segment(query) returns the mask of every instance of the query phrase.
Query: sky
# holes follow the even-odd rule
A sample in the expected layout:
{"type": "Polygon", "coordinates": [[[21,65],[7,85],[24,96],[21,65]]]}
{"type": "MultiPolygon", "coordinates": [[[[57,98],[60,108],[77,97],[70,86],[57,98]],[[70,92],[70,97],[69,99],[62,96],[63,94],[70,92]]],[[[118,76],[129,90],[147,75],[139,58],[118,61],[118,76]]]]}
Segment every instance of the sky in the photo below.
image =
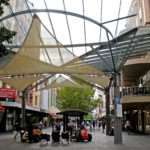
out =
{"type": "MultiPolygon", "coordinates": [[[[102,15],[102,21],[100,17],[101,11],[101,0],[84,0],[85,16],[87,16],[99,22],[103,22],[118,18],[119,5],[120,1],[121,0],[103,0],[102,15]]],[[[65,44],[70,44],[69,34],[67,26],[66,19],[65,15],[53,13],[50,13],[51,18],[55,29],[57,39],[62,43],[65,44]]],[[[68,16],[68,21],[71,35],[72,43],[74,44],[81,43],[85,43],[84,24],[84,23],[83,19],[78,18],[70,16],[68,16]]],[[[86,21],[85,20],[86,36],[86,42],[99,42],[100,34],[100,27],[90,22],[86,21]]],[[[79,14],[83,14],[83,11],[82,0],[64,0],[65,2],[65,6],[67,11],[74,12],[79,14]]],[[[53,9],[64,10],[63,4],[63,0],[45,0],[48,8],[53,9]]],[[[119,17],[127,16],[131,0],[122,0],[121,3],[121,9],[119,17]]],[[[50,31],[52,33],[53,33],[47,13],[40,13],[38,14],[40,18],[50,31]]],[[[34,4],[34,8],[39,8],[44,9],[45,7],[44,0],[29,0],[34,4]]],[[[105,25],[112,33],[115,37],[115,30],[117,22],[112,22],[114,23],[105,24],[105,25]]],[[[121,20],[123,21],[119,21],[117,36],[121,30],[125,29],[125,26],[126,20],[121,20]]],[[[74,48],[74,53],[79,56],[80,55],[86,52],[84,47],[82,48],[74,48]]],[[[101,41],[105,41],[106,39],[106,35],[104,30],[103,29],[101,30],[102,34],[101,41]]],[[[50,37],[46,37],[44,38],[48,38],[50,37]]],[[[85,49],[88,50],[90,49],[85,49]]]]}

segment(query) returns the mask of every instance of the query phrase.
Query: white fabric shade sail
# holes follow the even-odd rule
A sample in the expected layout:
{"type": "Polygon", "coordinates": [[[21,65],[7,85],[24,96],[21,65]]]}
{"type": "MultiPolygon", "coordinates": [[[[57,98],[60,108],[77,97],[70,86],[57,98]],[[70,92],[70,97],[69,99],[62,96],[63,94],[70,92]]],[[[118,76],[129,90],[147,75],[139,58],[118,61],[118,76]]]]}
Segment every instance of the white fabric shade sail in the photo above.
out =
{"type": "MultiPolygon", "coordinates": [[[[1,67],[0,75],[1,77],[9,75],[13,76],[13,75],[17,76],[18,75],[24,75],[22,76],[33,74],[55,74],[59,73],[66,74],[95,74],[99,76],[99,77],[104,75],[105,74],[101,71],[95,68],[90,65],[84,65],[74,66],[72,62],[64,64],[66,65],[62,64],[61,66],[55,65],[50,62],[44,61],[43,56],[44,58],[42,51],[44,51],[41,46],[45,46],[40,36],[41,30],[41,24],[40,19],[36,16],[34,16],[32,21],[31,26],[25,39],[22,46],[14,56],[8,63],[1,67]]],[[[40,79],[34,77],[29,79],[27,78],[23,79],[17,78],[13,79],[13,78],[5,80],[5,82],[6,82],[14,87],[19,90],[23,90],[25,88],[40,79]]],[[[90,78],[89,78],[82,76],[82,78],[84,78],[95,83],[102,83],[103,87],[106,80],[106,78],[101,78],[91,80],[90,78]],[[97,80],[99,80],[104,80],[101,82],[97,80]]],[[[69,86],[76,85],[72,82],[68,81],[64,81],[63,83],[59,83],[59,86],[67,85],[69,86]]],[[[65,59],[67,53],[64,53],[64,47],[61,55],[63,59],[63,54],[65,59]]],[[[76,57],[75,56],[69,52],[68,54],[72,57],[68,59],[72,59],[76,57]]],[[[53,83],[52,87],[54,87],[58,86],[58,83],[53,83]]],[[[60,56],[59,59],[61,58],[60,56]]]]}

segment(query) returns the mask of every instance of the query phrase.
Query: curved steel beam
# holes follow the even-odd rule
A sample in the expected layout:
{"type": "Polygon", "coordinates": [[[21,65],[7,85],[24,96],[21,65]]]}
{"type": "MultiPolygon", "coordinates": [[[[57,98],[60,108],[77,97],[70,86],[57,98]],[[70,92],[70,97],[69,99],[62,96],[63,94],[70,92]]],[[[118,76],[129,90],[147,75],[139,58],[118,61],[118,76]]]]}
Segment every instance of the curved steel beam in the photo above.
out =
{"type": "MultiPolygon", "coordinates": [[[[99,45],[98,46],[102,44],[103,43],[98,42],[94,42],[92,43],[88,43],[84,44],[86,43],[71,44],[67,44],[63,45],[64,44],[54,45],[47,45],[49,44],[45,45],[47,44],[43,45],[27,45],[23,47],[28,48],[64,48],[79,47],[83,47],[87,46],[88,47],[95,46],[99,45]]],[[[19,48],[22,46],[20,45],[5,45],[6,47],[11,48],[19,48]]]]}
{"type": "Polygon", "coordinates": [[[97,25],[102,28],[109,33],[112,38],[113,38],[113,36],[109,29],[97,21],[89,17],[81,15],[81,14],[76,13],[68,11],[59,10],[53,9],[32,9],[28,10],[25,10],[13,13],[13,14],[8,15],[1,18],[0,17],[0,22],[10,18],[14,16],[17,16],[30,13],[36,13],[49,12],[54,13],[67,15],[77,17],[83,19],[84,19],[95,24],[96,25],[97,25]]]}

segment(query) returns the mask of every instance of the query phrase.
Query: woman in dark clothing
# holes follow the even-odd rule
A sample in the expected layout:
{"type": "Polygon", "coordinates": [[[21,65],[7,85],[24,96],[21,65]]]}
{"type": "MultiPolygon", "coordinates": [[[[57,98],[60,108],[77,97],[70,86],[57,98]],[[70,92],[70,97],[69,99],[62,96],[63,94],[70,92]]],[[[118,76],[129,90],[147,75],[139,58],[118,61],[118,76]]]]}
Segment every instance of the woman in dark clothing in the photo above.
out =
{"type": "Polygon", "coordinates": [[[106,123],[105,125],[105,120],[103,120],[102,123],[102,131],[104,134],[105,127],[106,123]]]}

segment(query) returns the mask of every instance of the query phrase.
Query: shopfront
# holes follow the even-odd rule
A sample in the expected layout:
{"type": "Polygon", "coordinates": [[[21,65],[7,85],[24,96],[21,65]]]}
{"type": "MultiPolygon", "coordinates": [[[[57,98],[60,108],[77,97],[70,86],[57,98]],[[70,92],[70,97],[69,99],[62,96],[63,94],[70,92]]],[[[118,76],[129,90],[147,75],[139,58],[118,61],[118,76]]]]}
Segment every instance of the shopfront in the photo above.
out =
{"type": "Polygon", "coordinates": [[[16,114],[16,110],[14,108],[16,102],[15,102],[17,95],[17,91],[15,89],[7,88],[0,88],[0,130],[1,132],[6,131],[8,131],[13,130],[14,124],[15,121],[13,121],[17,118],[15,118],[16,114]]]}

